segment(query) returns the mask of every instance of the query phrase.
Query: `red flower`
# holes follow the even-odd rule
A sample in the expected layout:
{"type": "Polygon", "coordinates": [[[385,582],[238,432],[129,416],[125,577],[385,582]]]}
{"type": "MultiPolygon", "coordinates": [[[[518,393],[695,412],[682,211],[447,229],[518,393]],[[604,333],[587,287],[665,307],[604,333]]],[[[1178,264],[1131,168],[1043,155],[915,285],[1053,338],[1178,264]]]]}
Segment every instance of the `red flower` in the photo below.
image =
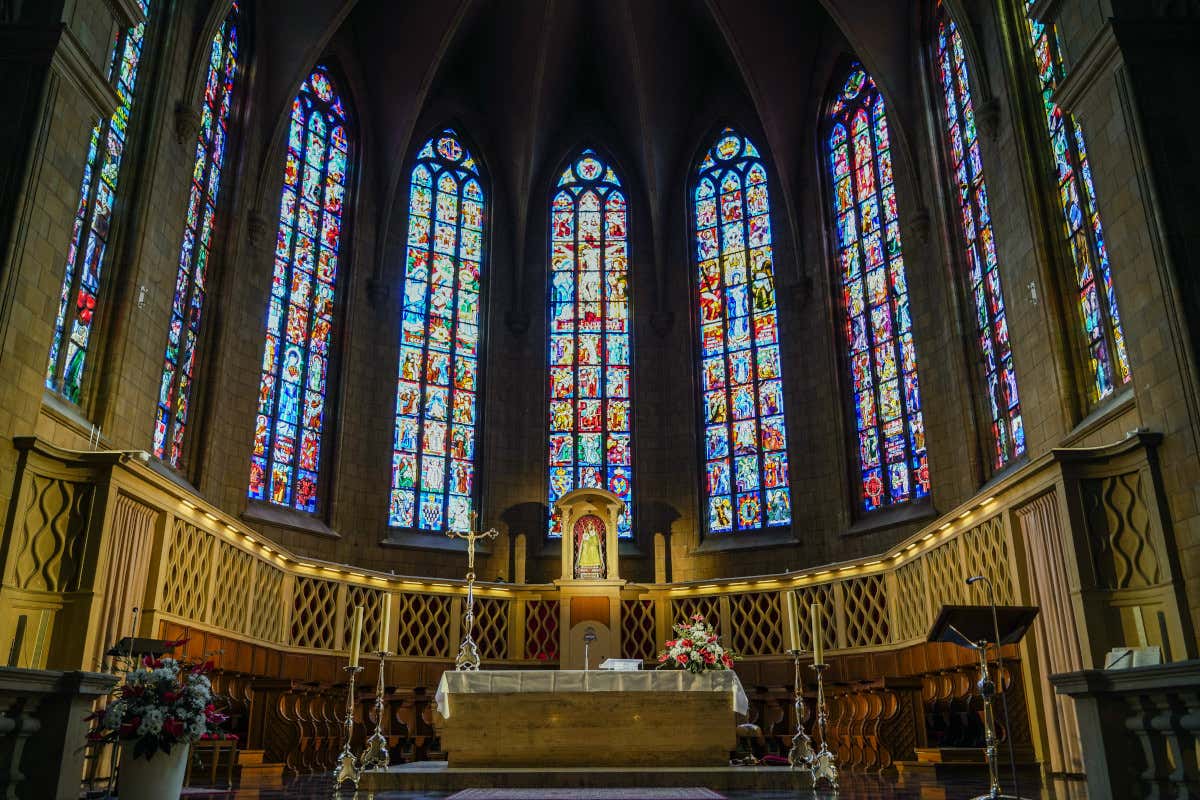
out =
{"type": "Polygon", "coordinates": [[[707,651],[702,652],[704,662],[707,664],[714,664],[716,660],[715,656],[711,652],[707,651]]]}
{"type": "Polygon", "coordinates": [[[131,738],[135,736],[140,725],[141,721],[141,717],[134,717],[120,726],[118,733],[121,738],[131,738]]]}
{"type": "Polygon", "coordinates": [[[664,644],[668,648],[672,648],[676,646],[677,642],[677,640],[669,640],[664,644]]]}
{"type": "Polygon", "coordinates": [[[690,649],[694,647],[694,642],[690,639],[684,639],[680,644],[685,648],[690,649]]]}
{"type": "Polygon", "coordinates": [[[163,731],[169,735],[177,739],[182,737],[184,731],[184,727],[181,721],[172,717],[163,721],[163,731]]]}
{"type": "Polygon", "coordinates": [[[178,694],[176,692],[167,690],[163,693],[162,698],[163,702],[168,704],[172,704],[176,702],[178,698],[178,694]]]}
{"type": "Polygon", "coordinates": [[[677,662],[682,665],[688,663],[689,658],[686,654],[680,653],[675,658],[677,662]]]}
{"type": "Polygon", "coordinates": [[[658,663],[665,663],[669,657],[667,653],[663,651],[658,657],[658,663]]]}
{"type": "Polygon", "coordinates": [[[724,666],[728,668],[733,668],[733,661],[731,657],[727,654],[723,654],[721,659],[724,666]]]}
{"type": "Polygon", "coordinates": [[[707,642],[709,643],[713,643],[717,641],[718,637],[714,634],[708,637],[707,642]]]}
{"type": "Polygon", "coordinates": [[[696,614],[691,617],[691,619],[695,621],[700,622],[704,621],[704,616],[701,614],[696,614]]]}

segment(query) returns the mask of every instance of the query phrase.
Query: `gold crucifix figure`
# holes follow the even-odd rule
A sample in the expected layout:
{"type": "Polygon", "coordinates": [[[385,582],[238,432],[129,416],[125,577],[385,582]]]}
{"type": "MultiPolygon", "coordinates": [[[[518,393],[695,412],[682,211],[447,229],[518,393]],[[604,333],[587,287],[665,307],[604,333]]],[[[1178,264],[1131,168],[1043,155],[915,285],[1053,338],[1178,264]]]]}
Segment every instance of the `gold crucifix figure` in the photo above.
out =
{"type": "Polygon", "coordinates": [[[465,532],[449,530],[445,532],[448,538],[465,540],[467,544],[468,561],[467,584],[467,593],[463,623],[464,635],[456,659],[456,669],[460,671],[477,671],[481,661],[477,645],[473,640],[474,606],[475,558],[475,542],[481,539],[496,539],[500,532],[493,528],[486,531],[479,531],[477,524],[478,513],[472,511],[470,530],[465,532]]]}

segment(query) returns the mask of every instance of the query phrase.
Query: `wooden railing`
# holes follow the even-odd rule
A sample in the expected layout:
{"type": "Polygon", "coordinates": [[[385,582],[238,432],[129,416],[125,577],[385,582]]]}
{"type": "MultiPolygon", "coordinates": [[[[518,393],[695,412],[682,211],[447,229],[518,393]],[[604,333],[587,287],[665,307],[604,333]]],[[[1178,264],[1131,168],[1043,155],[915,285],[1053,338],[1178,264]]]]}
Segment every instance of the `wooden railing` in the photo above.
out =
{"type": "MultiPolygon", "coordinates": [[[[1159,514],[1161,489],[1153,457],[1154,435],[1138,433],[1108,448],[1055,451],[1029,463],[881,554],[787,574],[679,583],[628,584],[622,590],[615,645],[624,656],[651,658],[677,621],[702,613],[744,658],[744,667],[781,661],[787,642],[783,627],[781,592],[798,592],[803,648],[809,648],[808,604],[820,600],[828,612],[824,649],[844,664],[901,651],[921,642],[942,604],[982,601],[964,582],[977,573],[990,577],[999,603],[1026,602],[1044,607],[1033,645],[1040,649],[1023,675],[1044,756],[1069,763],[1070,750],[1053,750],[1075,723],[1047,689],[1049,673],[1093,666],[1109,647],[1120,644],[1161,644],[1173,660],[1195,650],[1180,612],[1168,531],[1159,514]],[[1038,721],[1048,716],[1057,718],[1053,736],[1038,721]],[[1134,624],[1139,617],[1161,620],[1154,626],[1134,624]],[[1141,630],[1161,639],[1138,643],[1141,630]]],[[[397,684],[427,687],[458,649],[465,588],[461,581],[390,575],[344,564],[326,563],[289,552],[156,471],[135,452],[68,452],[34,438],[21,439],[15,498],[1,553],[0,640],[14,666],[61,669],[99,668],[106,648],[127,631],[132,607],[142,608],[140,633],[159,636],[165,630],[200,630],[219,644],[239,672],[278,678],[300,673],[331,684],[341,677],[333,665],[348,645],[347,622],[355,605],[364,605],[366,650],[378,641],[384,596],[392,595],[392,628],[385,633],[397,684]]],[[[485,664],[552,665],[558,661],[558,634],[567,610],[555,585],[482,583],[477,585],[477,635],[485,664]]]]}

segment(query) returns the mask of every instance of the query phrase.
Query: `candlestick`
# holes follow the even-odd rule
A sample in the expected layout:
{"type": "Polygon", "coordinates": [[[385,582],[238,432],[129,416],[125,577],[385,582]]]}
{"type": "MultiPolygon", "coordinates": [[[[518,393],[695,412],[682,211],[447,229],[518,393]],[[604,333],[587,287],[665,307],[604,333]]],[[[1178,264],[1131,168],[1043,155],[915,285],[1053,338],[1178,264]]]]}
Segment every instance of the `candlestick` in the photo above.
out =
{"type": "Polygon", "coordinates": [[[361,640],[364,610],[361,605],[355,607],[353,618],[352,628],[351,647],[349,659],[349,666],[353,668],[358,668],[360,660],[361,640]]]}
{"type": "Polygon", "coordinates": [[[801,648],[800,643],[798,610],[796,596],[794,590],[785,593],[785,622],[787,629],[788,652],[799,652],[801,648]]]}
{"type": "Polygon", "coordinates": [[[817,696],[816,700],[817,728],[820,738],[820,748],[813,754],[809,764],[812,783],[815,790],[820,780],[827,780],[835,791],[838,789],[838,771],[834,754],[828,749],[827,734],[827,722],[828,714],[823,685],[823,673],[828,665],[821,663],[813,663],[812,668],[817,672],[817,696]]]}
{"type": "Polygon", "coordinates": [[[812,631],[812,649],[814,662],[814,666],[820,664],[824,663],[823,655],[824,641],[823,630],[822,607],[821,603],[813,603],[810,607],[810,611],[812,631]]]}
{"type": "Polygon", "coordinates": [[[392,653],[381,649],[377,654],[379,661],[374,707],[375,711],[375,729],[372,735],[368,739],[363,753],[360,759],[360,770],[364,772],[369,769],[380,767],[386,768],[390,762],[386,736],[383,731],[385,715],[385,703],[384,699],[385,689],[384,678],[385,658],[392,653]]]}
{"type": "MultiPolygon", "coordinates": [[[[361,772],[358,762],[351,749],[351,741],[353,730],[353,718],[355,702],[355,686],[357,674],[363,669],[356,664],[351,664],[344,668],[348,675],[348,682],[346,708],[343,726],[344,730],[344,746],[338,757],[338,766],[334,773],[335,785],[335,791],[344,782],[348,781],[353,783],[356,791],[361,776],[361,772]]],[[[361,606],[356,611],[356,616],[361,626],[361,606]]],[[[351,653],[357,657],[357,646],[351,653]]]]}
{"type": "Polygon", "coordinates": [[[378,635],[377,653],[387,651],[391,622],[392,598],[391,593],[383,595],[383,610],[382,625],[379,630],[378,635]]]}
{"type": "Polygon", "coordinates": [[[803,651],[798,648],[794,648],[787,651],[794,659],[794,690],[795,698],[794,705],[796,717],[796,732],[792,739],[792,746],[788,754],[788,762],[793,769],[809,767],[813,754],[811,741],[804,727],[806,711],[803,695],[800,658],[803,651]]]}

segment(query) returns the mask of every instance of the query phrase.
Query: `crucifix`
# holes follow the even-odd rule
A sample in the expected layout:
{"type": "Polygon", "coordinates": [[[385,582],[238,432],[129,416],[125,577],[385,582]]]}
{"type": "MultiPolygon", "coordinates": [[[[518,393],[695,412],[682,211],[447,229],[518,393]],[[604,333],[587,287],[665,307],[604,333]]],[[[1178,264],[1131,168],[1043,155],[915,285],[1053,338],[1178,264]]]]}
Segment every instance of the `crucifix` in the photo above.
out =
{"type": "Polygon", "coordinates": [[[499,536],[499,532],[493,528],[486,531],[477,530],[477,512],[471,512],[471,529],[465,532],[448,530],[445,535],[452,539],[461,539],[467,542],[468,563],[466,608],[463,621],[464,635],[455,662],[457,671],[477,671],[481,661],[477,645],[473,642],[474,604],[473,592],[475,579],[475,542],[480,539],[494,539],[499,536]]]}

